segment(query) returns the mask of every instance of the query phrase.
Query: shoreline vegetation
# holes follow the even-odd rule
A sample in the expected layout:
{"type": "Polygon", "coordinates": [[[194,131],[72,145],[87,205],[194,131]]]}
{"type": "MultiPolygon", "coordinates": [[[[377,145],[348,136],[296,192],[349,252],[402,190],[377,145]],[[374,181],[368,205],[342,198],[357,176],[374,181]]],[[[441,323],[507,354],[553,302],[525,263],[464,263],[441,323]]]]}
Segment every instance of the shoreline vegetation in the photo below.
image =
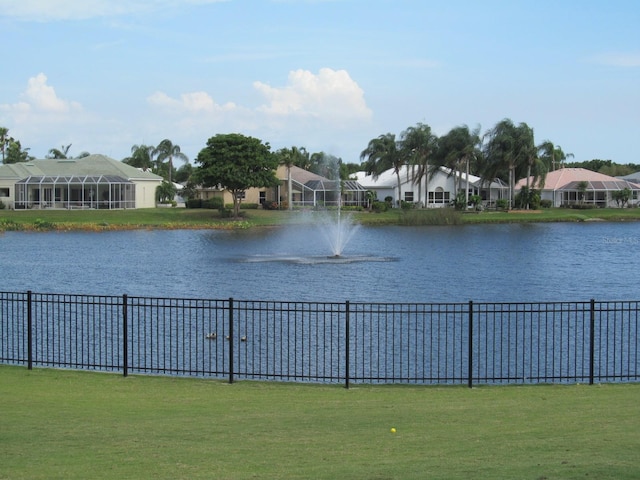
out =
{"type": "MultiPolygon", "coordinates": [[[[245,229],[254,227],[287,225],[313,221],[315,211],[285,211],[254,209],[242,210],[242,217],[238,219],[231,218],[214,209],[152,208],[150,209],[70,211],[66,210],[28,210],[24,211],[0,210],[0,232],[13,231],[99,231],[174,229],[245,229]]],[[[552,209],[469,212],[460,212],[452,209],[406,210],[391,210],[379,213],[364,211],[342,211],[352,215],[355,222],[365,226],[400,225],[408,226],[485,224],[502,223],[571,222],[607,221],[615,222],[640,220],[640,208],[571,209],[567,208],[550,208],[552,209]]]]}

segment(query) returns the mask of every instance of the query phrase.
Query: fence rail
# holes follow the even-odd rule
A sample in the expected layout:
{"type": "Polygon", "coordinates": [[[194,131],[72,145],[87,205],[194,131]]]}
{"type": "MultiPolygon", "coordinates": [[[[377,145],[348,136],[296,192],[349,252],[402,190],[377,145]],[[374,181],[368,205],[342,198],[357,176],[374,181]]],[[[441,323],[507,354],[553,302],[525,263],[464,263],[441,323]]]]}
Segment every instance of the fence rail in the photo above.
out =
{"type": "Polygon", "coordinates": [[[33,293],[29,292],[0,292],[0,363],[33,366],[109,371],[122,373],[194,376],[234,380],[245,379],[330,383],[395,383],[435,384],[501,384],[627,382],[640,380],[639,301],[603,301],[523,303],[344,303],[190,299],[33,293]]]}

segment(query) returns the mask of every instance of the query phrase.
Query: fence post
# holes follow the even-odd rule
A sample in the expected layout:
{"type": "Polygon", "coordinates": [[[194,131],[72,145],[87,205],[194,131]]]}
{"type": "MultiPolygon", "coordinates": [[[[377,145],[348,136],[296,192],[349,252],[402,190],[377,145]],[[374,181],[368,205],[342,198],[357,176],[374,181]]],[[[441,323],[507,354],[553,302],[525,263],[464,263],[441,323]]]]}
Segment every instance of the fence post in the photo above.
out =
{"type": "Polygon", "coordinates": [[[234,304],[233,299],[231,296],[229,299],[229,323],[228,327],[229,335],[229,382],[231,385],[234,381],[234,351],[233,347],[234,343],[234,333],[233,329],[234,321],[234,304]]]}
{"type": "Polygon", "coordinates": [[[122,343],[123,350],[123,376],[126,377],[128,376],[128,298],[127,294],[123,294],[123,345],[122,343]]]}
{"type": "Polygon", "coordinates": [[[471,388],[473,387],[473,302],[471,299],[468,304],[468,363],[468,387],[471,388]]]}
{"type": "Polygon", "coordinates": [[[32,291],[28,289],[27,294],[27,344],[28,370],[32,370],[33,366],[33,335],[32,328],[33,324],[32,313],[32,291]]]}
{"type": "Polygon", "coordinates": [[[345,314],[345,353],[345,388],[349,389],[350,383],[350,302],[347,300],[345,304],[346,311],[345,314]]]}
{"type": "Polygon", "coordinates": [[[593,385],[594,381],[595,345],[595,300],[591,298],[590,303],[590,328],[589,361],[589,385],[593,385]]]}

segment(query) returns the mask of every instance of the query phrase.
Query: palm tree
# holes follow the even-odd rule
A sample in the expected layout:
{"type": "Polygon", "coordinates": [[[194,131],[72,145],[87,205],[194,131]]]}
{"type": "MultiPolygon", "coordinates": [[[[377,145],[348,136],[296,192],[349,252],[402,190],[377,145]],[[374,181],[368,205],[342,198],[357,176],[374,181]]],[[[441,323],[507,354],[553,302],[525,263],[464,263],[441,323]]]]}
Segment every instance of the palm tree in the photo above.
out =
{"type": "Polygon", "coordinates": [[[157,160],[160,166],[167,158],[169,170],[168,179],[169,183],[172,183],[173,157],[186,161],[188,161],[188,157],[183,153],[178,145],[174,145],[169,139],[163,139],[153,151],[153,156],[157,156],[157,160]]]}
{"type": "Polygon", "coordinates": [[[515,185],[518,176],[523,176],[529,162],[530,152],[533,147],[533,130],[525,123],[521,123],[516,127],[510,119],[505,119],[497,123],[495,127],[485,134],[486,141],[484,145],[485,165],[482,174],[483,181],[501,177],[508,176],[509,194],[509,208],[513,208],[515,185]]]}
{"type": "Polygon", "coordinates": [[[153,154],[155,147],[142,144],[140,145],[133,145],[131,148],[131,156],[124,159],[123,162],[129,165],[134,167],[143,169],[144,171],[152,169],[153,165],[153,154]]]}
{"type": "Polygon", "coordinates": [[[8,144],[10,137],[8,136],[8,132],[9,132],[8,128],[2,127],[0,127],[0,148],[2,155],[2,163],[6,162],[5,161],[5,156],[6,148],[8,144]]]}
{"type": "Polygon", "coordinates": [[[564,161],[569,157],[573,158],[575,156],[571,153],[565,153],[559,145],[555,145],[550,141],[547,140],[539,146],[541,156],[547,167],[547,171],[556,171],[556,161],[563,169],[564,161]]]}
{"type": "Polygon", "coordinates": [[[425,178],[425,206],[428,206],[429,198],[429,181],[438,167],[433,160],[438,147],[438,137],[433,133],[429,125],[418,123],[417,125],[407,128],[401,135],[401,148],[403,155],[410,159],[411,166],[417,168],[417,172],[413,176],[413,182],[419,186],[418,199],[422,197],[420,190],[422,186],[422,179],[425,178]]]}
{"type": "Polygon", "coordinates": [[[51,148],[46,156],[46,158],[53,159],[67,159],[69,150],[72,144],[70,144],[66,146],[61,146],[61,149],[51,148]]]}
{"type": "Polygon", "coordinates": [[[471,162],[475,161],[480,155],[480,126],[476,127],[472,132],[466,124],[452,129],[444,136],[440,138],[439,145],[438,156],[439,162],[450,170],[449,176],[453,175],[456,186],[457,195],[462,191],[462,177],[461,173],[464,168],[466,173],[465,204],[469,204],[469,173],[471,162]]]}
{"type": "Polygon", "coordinates": [[[394,134],[388,133],[380,136],[370,141],[366,149],[362,151],[360,156],[361,160],[366,160],[364,166],[367,174],[371,174],[374,179],[377,179],[381,173],[392,168],[397,177],[398,195],[397,203],[400,204],[402,198],[401,193],[401,185],[400,170],[406,163],[407,158],[406,153],[399,148],[394,134]]]}

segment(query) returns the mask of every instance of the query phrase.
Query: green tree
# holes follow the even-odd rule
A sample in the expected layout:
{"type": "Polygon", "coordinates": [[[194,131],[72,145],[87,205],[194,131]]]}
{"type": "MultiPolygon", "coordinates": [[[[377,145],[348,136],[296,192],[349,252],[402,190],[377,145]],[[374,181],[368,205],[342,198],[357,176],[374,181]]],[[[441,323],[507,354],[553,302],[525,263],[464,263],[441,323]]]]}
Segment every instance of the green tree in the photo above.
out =
{"type": "Polygon", "coordinates": [[[400,144],[403,156],[408,159],[409,163],[413,169],[418,169],[413,171],[413,182],[418,185],[419,190],[418,197],[421,198],[422,179],[425,179],[425,194],[428,207],[428,189],[429,181],[439,166],[435,160],[435,155],[437,151],[439,139],[432,131],[429,125],[419,123],[415,126],[409,127],[401,133],[401,137],[400,144]]]}
{"type": "Polygon", "coordinates": [[[176,171],[175,182],[183,184],[187,183],[193,173],[194,169],[192,163],[185,163],[176,171]]]}
{"type": "Polygon", "coordinates": [[[0,149],[2,156],[2,163],[5,163],[5,159],[6,149],[8,145],[10,137],[8,135],[9,129],[4,127],[0,127],[0,149]]]}
{"type": "Polygon", "coordinates": [[[72,144],[70,144],[65,146],[63,145],[60,149],[54,148],[50,149],[48,153],[45,157],[51,159],[65,159],[69,158],[68,153],[72,144]]]}
{"type": "Polygon", "coordinates": [[[624,189],[617,191],[612,192],[612,198],[617,202],[615,203],[623,209],[630,199],[632,195],[632,191],[626,186],[624,189]]]}
{"type": "Polygon", "coordinates": [[[361,152],[360,158],[365,161],[364,166],[367,174],[371,174],[374,179],[378,178],[380,174],[387,170],[392,169],[396,176],[397,180],[398,194],[397,203],[399,207],[402,198],[401,193],[401,182],[400,171],[407,161],[407,155],[398,146],[394,134],[388,133],[380,136],[374,139],[370,140],[366,149],[361,152]]]}
{"type": "Polygon", "coordinates": [[[3,162],[9,164],[15,163],[31,161],[34,157],[29,154],[29,148],[22,149],[20,141],[14,139],[9,137],[6,149],[6,156],[3,162]]]}
{"type": "Polygon", "coordinates": [[[296,166],[301,166],[298,164],[306,165],[309,159],[309,155],[303,147],[299,148],[294,146],[290,148],[283,148],[275,152],[279,164],[287,167],[287,190],[288,210],[292,210],[293,207],[292,202],[292,186],[291,167],[296,166]]]}
{"type": "Polygon", "coordinates": [[[169,202],[173,200],[176,194],[177,190],[173,184],[165,180],[156,188],[156,200],[161,203],[169,202]]]}
{"type": "Polygon", "coordinates": [[[452,129],[445,135],[439,138],[437,157],[439,163],[449,169],[449,176],[454,176],[454,180],[456,185],[456,192],[463,192],[462,181],[462,172],[464,171],[466,175],[467,183],[464,189],[464,206],[468,205],[469,201],[469,187],[468,182],[470,170],[476,160],[480,154],[480,147],[481,141],[479,133],[481,128],[479,127],[471,131],[467,125],[463,125],[452,129]]]}
{"type": "Polygon", "coordinates": [[[166,160],[168,160],[168,179],[169,183],[172,183],[173,169],[173,159],[175,158],[188,161],[187,156],[183,153],[178,145],[174,145],[169,139],[163,139],[158,145],[153,152],[153,154],[156,158],[159,166],[166,160]]]}
{"type": "Polygon", "coordinates": [[[133,145],[131,148],[131,155],[123,160],[123,162],[131,166],[145,170],[152,170],[154,165],[153,154],[155,147],[142,144],[138,145],[133,145]]]}
{"type": "Polygon", "coordinates": [[[536,151],[533,142],[533,130],[525,123],[521,123],[517,126],[509,119],[504,119],[496,124],[496,126],[485,134],[484,155],[485,161],[481,175],[484,180],[490,181],[496,178],[507,179],[509,187],[509,203],[510,209],[514,204],[515,182],[526,175],[532,152],[536,151]]]}
{"type": "Polygon", "coordinates": [[[238,218],[240,214],[240,204],[245,192],[248,188],[273,187],[279,183],[275,173],[278,163],[278,158],[270,150],[270,145],[258,139],[240,134],[219,134],[207,140],[207,146],[199,152],[195,162],[199,165],[195,174],[200,184],[204,187],[218,186],[230,192],[233,198],[234,217],[238,218]]]}

